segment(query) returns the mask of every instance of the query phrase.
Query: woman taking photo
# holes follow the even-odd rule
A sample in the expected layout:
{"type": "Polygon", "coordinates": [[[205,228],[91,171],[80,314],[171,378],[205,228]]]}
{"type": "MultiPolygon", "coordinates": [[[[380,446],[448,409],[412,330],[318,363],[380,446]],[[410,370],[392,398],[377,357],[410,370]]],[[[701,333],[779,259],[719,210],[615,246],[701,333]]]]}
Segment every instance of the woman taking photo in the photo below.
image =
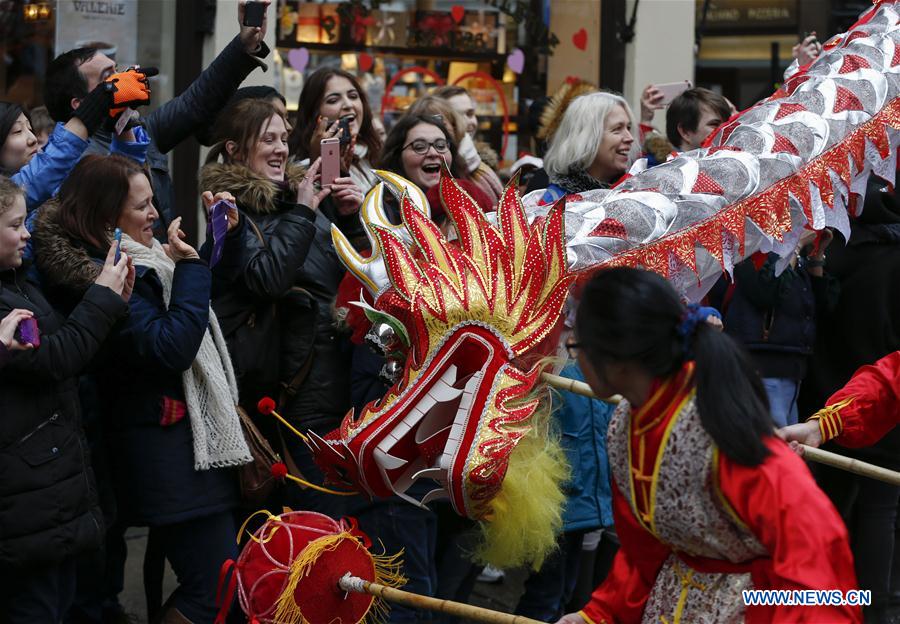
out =
{"type": "Polygon", "coordinates": [[[620,96],[604,91],[580,96],[574,99],[567,109],[544,158],[544,167],[551,183],[542,196],[542,203],[551,203],[566,195],[592,190],[610,188],[628,169],[637,154],[633,133],[636,126],[633,115],[626,101],[620,96]]]}
{"type": "Polygon", "coordinates": [[[11,624],[62,621],[75,594],[75,556],[100,547],[103,537],[103,523],[81,423],[76,377],[88,366],[115,323],[127,313],[127,304],[134,282],[134,272],[127,254],[115,262],[114,253],[106,253],[67,320],[55,312],[36,285],[26,281],[21,260],[29,235],[24,225],[26,211],[24,192],[10,180],[0,175],[0,341],[0,415],[0,501],[0,578],[0,621],[11,624]],[[15,329],[24,320],[36,321],[39,341],[15,336],[15,329]]]}
{"type": "Polygon", "coordinates": [[[373,115],[365,92],[353,75],[340,69],[323,67],[312,73],[307,79],[299,99],[299,117],[290,137],[290,152],[297,160],[312,162],[320,156],[320,141],[325,138],[341,137],[340,119],[347,119],[349,135],[342,140],[342,175],[347,175],[357,187],[365,193],[379,181],[372,171],[373,166],[380,158],[382,142],[373,126],[373,115]]]}
{"type": "MultiPolygon", "coordinates": [[[[168,228],[168,243],[162,246],[152,235],[158,217],[147,171],[121,156],[86,156],[62,185],[58,207],[47,207],[38,222],[36,252],[42,275],[51,286],[75,292],[96,270],[96,259],[113,247],[112,230],[121,229],[122,248],[133,258],[137,273],[128,316],[110,338],[103,367],[96,375],[102,402],[103,433],[108,451],[120,521],[127,526],[150,526],[150,539],[161,548],[180,581],[164,607],[162,623],[211,622],[217,613],[215,595],[220,565],[237,554],[234,538],[236,529],[232,513],[238,502],[236,467],[251,460],[237,414],[238,389],[218,320],[209,307],[211,274],[206,262],[183,239],[178,218],[168,228]]],[[[205,193],[203,202],[209,207],[215,198],[205,193]]]]}
{"type": "MultiPolygon", "coordinates": [[[[363,195],[355,185],[330,186],[315,193],[319,160],[307,171],[288,161],[286,120],[268,101],[244,100],[222,115],[216,134],[221,140],[212,150],[200,177],[201,188],[226,190],[234,195],[241,213],[240,250],[227,279],[217,280],[213,295],[214,308],[223,320],[238,372],[243,404],[252,410],[263,395],[277,399],[281,414],[300,430],[312,430],[323,436],[337,426],[350,407],[349,352],[331,308],[345,271],[333,247],[330,231],[333,224],[352,237],[362,229],[357,213],[363,195]]],[[[338,517],[343,514],[343,499],[307,489],[286,488],[286,505],[314,510],[338,517]]],[[[284,436],[290,458],[305,478],[320,484],[323,480],[303,442],[290,434],[284,436]]]]}
{"type": "Polygon", "coordinates": [[[559,621],[568,624],[610,622],[861,621],[857,606],[743,606],[742,589],[804,590],[849,589],[857,587],[845,528],[832,504],[817,487],[803,462],[774,435],[763,386],[749,361],[732,339],[704,321],[703,309],[683,305],[670,285],[656,274],[624,267],[599,272],[586,285],[576,316],[575,335],[568,345],[596,396],[623,395],[608,429],[608,451],[612,475],[615,527],[622,544],[610,573],[580,613],[566,615],[559,621]]]}

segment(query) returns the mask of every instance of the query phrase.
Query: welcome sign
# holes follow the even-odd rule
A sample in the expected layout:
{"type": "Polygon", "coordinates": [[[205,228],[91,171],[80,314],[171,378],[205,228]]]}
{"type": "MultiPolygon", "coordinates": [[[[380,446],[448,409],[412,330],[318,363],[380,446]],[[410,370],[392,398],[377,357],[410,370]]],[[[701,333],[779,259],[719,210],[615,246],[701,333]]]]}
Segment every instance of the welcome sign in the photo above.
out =
{"type": "Polygon", "coordinates": [[[99,48],[103,53],[115,59],[118,66],[125,67],[136,63],[136,52],[138,5],[137,0],[57,0],[55,51],[57,55],[78,47],[90,46],[99,48]]]}

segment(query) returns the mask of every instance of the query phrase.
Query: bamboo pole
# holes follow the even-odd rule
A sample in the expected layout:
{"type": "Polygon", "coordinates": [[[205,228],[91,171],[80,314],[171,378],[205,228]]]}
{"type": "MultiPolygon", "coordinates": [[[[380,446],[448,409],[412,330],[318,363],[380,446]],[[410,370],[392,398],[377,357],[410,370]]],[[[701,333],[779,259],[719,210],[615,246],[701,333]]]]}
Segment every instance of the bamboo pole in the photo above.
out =
{"type": "Polygon", "coordinates": [[[895,485],[900,485],[900,473],[838,454],[801,444],[804,458],[860,475],[895,485]]]}
{"type": "Polygon", "coordinates": [[[339,581],[340,588],[346,592],[367,593],[393,603],[398,603],[410,607],[429,610],[478,621],[488,624],[541,624],[538,620],[496,611],[462,603],[429,597],[369,582],[346,573],[339,581]]]}
{"type": "Polygon", "coordinates": [[[595,395],[587,383],[567,378],[549,373],[542,373],[542,380],[546,383],[558,389],[570,392],[593,399],[597,399],[610,404],[616,404],[622,399],[618,395],[608,398],[600,398],[595,395]]]}
{"type": "MultiPolygon", "coordinates": [[[[895,485],[900,485],[900,473],[838,454],[801,444],[804,458],[853,473],[895,485]]],[[[575,393],[579,395],[613,404],[617,404],[622,397],[616,396],[606,399],[601,399],[595,396],[588,384],[548,373],[542,373],[542,380],[558,389],[575,393]]]]}

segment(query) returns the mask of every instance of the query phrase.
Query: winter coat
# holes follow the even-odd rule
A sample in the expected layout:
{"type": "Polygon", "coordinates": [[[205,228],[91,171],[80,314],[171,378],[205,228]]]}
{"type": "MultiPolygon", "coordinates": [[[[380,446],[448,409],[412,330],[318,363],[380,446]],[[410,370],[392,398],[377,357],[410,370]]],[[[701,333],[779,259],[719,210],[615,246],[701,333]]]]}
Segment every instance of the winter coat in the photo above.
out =
{"type": "Polygon", "coordinates": [[[815,338],[817,313],[828,309],[836,297],[830,277],[813,277],[805,270],[805,259],[801,258],[796,267],[787,267],[779,276],[775,275],[778,256],[770,253],[764,264],[758,270],[750,259],[740,263],[734,269],[734,286],[726,290],[725,299],[722,305],[724,331],[746,347],[753,357],[758,373],[765,378],[783,378],[801,380],[805,377],[808,358],[812,354],[815,338]]]}
{"type": "Polygon", "coordinates": [[[102,286],[92,285],[66,320],[56,313],[37,288],[23,279],[24,270],[0,272],[0,319],[16,307],[33,310],[41,332],[41,345],[34,350],[11,353],[0,375],[0,537],[0,568],[45,565],[101,545],[104,529],[88,452],[81,426],[76,376],[87,367],[116,321],[127,313],[127,306],[117,294],[102,286]]]}
{"type": "MultiPolygon", "coordinates": [[[[571,471],[571,476],[565,487],[567,497],[564,513],[564,532],[590,530],[613,525],[611,489],[606,443],[607,429],[615,406],[603,402],[564,391],[560,396],[560,405],[556,413],[562,433],[562,443],[571,471]]],[[[571,363],[560,373],[564,377],[584,382],[584,376],[577,365],[571,363]]]]}
{"type": "MultiPolygon", "coordinates": [[[[193,441],[189,415],[183,407],[182,372],[192,365],[207,327],[211,282],[210,270],[203,260],[183,260],[176,264],[170,306],[165,305],[161,283],[154,271],[137,265],[135,288],[129,303],[130,312],[126,321],[119,325],[106,344],[101,370],[94,375],[102,402],[100,406],[105,446],[114,484],[119,516],[127,525],[167,525],[231,509],[237,505],[237,476],[233,469],[194,470],[193,441]]],[[[43,208],[36,230],[38,264],[44,284],[59,302],[69,300],[97,269],[101,252],[69,238],[56,222],[57,208],[43,208]]]]}
{"type": "MultiPolygon", "coordinates": [[[[175,205],[174,189],[167,154],[179,144],[197,133],[205,131],[209,120],[215,118],[246,77],[254,70],[261,67],[265,70],[267,66],[260,60],[268,55],[269,49],[263,42],[259,51],[253,55],[247,54],[239,37],[235,37],[185,91],[148,115],[142,121],[151,140],[147,155],[156,206],[159,212],[163,229],[180,214],[175,205]]],[[[93,137],[86,153],[110,154],[111,137],[108,133],[98,132],[93,137]]]]}
{"type": "MultiPolygon", "coordinates": [[[[895,195],[884,190],[885,183],[873,176],[869,183],[864,208],[860,218],[851,222],[851,235],[846,245],[840,236],[828,247],[827,270],[840,283],[840,294],[834,309],[819,317],[815,347],[815,357],[811,359],[807,377],[801,389],[800,400],[801,414],[809,415],[820,409],[831,395],[844,385],[859,367],[871,363],[900,348],[900,290],[896,286],[900,281],[900,212],[895,195]]],[[[900,471],[900,428],[896,428],[875,445],[864,449],[839,449],[843,453],[900,471]]]]}
{"type": "MultiPolygon", "coordinates": [[[[324,201],[315,212],[304,206],[293,203],[296,187],[304,177],[300,167],[290,166],[287,173],[289,191],[241,166],[212,163],[202,168],[200,180],[200,190],[229,191],[235,196],[244,218],[253,221],[244,228],[240,265],[229,284],[216,285],[213,292],[213,305],[227,339],[234,328],[247,321],[250,314],[263,313],[274,304],[280,332],[278,378],[282,384],[290,384],[303,369],[308,370],[293,397],[285,397],[281,414],[306,427],[319,428],[338,424],[350,407],[350,352],[348,339],[338,331],[333,309],[334,300],[345,271],[333,247],[330,230],[333,223],[349,236],[356,236],[360,227],[357,215],[341,219],[329,201],[324,201]]],[[[281,388],[250,386],[239,379],[242,403],[252,406],[264,395],[279,396],[281,388]]],[[[228,344],[233,353],[236,345],[232,339],[228,344]]]]}

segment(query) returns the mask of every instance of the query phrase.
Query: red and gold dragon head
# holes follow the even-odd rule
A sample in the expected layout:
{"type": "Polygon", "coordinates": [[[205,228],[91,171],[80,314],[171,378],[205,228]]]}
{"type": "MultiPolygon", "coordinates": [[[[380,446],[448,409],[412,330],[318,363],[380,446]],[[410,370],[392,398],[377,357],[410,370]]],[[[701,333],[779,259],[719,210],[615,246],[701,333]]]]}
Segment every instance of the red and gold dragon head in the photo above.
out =
{"type": "Polygon", "coordinates": [[[449,242],[429,216],[429,208],[419,190],[400,177],[378,171],[384,181],[368,194],[362,213],[374,251],[369,259],[357,255],[338,229],[333,230],[335,245],[345,263],[372,292],[377,318],[389,320],[406,349],[403,373],[383,399],[347,416],[338,431],[312,441],[317,462],[330,479],[377,496],[398,495],[418,505],[445,498],[459,514],[474,519],[497,518],[495,502],[503,487],[513,451],[530,432],[542,398],[534,393],[545,359],[559,344],[563,308],[572,276],[567,270],[563,206],[529,225],[514,183],[506,188],[492,224],[473,200],[448,174],[441,177],[440,195],[458,238],[449,242]],[[401,227],[389,224],[382,203],[386,183],[400,198],[401,227]],[[420,499],[413,498],[408,492],[416,481],[420,499]]]}

